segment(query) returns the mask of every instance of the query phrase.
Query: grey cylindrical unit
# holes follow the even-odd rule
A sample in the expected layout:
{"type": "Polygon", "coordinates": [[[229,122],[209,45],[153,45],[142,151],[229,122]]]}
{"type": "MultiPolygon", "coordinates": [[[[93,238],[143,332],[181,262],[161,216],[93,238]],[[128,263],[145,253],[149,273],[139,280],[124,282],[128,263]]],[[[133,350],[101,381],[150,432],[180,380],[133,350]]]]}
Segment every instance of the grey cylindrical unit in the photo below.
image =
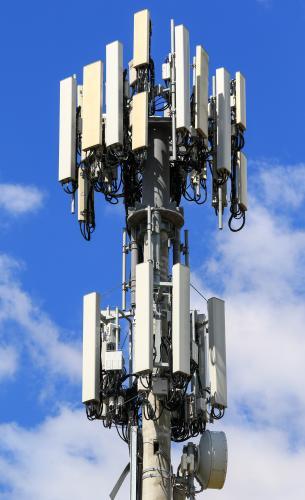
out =
{"type": "Polygon", "coordinates": [[[200,481],[203,485],[204,489],[221,489],[223,486],[226,478],[228,454],[226,434],[223,432],[215,432],[206,430],[201,437],[199,445],[199,462],[197,474],[200,481]]]}
{"type": "Polygon", "coordinates": [[[170,184],[169,153],[169,149],[168,138],[170,130],[170,121],[163,118],[155,118],[149,119],[149,143],[147,160],[144,165],[143,186],[143,204],[147,206],[167,208],[170,202],[170,192],[169,188],[170,184]]]}

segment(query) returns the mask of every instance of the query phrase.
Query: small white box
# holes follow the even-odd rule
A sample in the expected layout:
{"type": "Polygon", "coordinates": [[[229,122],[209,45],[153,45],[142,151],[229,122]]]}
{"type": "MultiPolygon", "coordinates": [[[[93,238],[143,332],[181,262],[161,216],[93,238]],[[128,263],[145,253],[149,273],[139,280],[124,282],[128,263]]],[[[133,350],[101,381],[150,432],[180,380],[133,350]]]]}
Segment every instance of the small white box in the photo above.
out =
{"type": "Polygon", "coordinates": [[[148,92],[144,91],[134,95],[132,101],[131,121],[132,129],[132,150],[134,151],[138,149],[148,147],[148,92]]]}
{"type": "Polygon", "coordinates": [[[103,64],[100,60],[84,67],[83,74],[83,104],[82,115],[83,123],[82,146],[82,150],[84,151],[102,144],[102,117],[103,95],[103,64]]]}
{"type": "Polygon", "coordinates": [[[178,263],[172,267],[172,324],[172,351],[173,373],[180,372],[189,375],[190,373],[190,271],[188,267],[178,263]]]}
{"type": "Polygon", "coordinates": [[[122,351],[107,351],[105,352],[104,353],[104,364],[103,369],[108,370],[106,371],[118,370],[122,370],[124,365],[124,360],[122,351]]]}
{"type": "Polygon", "coordinates": [[[165,378],[157,377],[153,377],[152,380],[152,392],[156,395],[163,396],[167,396],[168,394],[168,380],[165,378]]]}
{"type": "Polygon", "coordinates": [[[175,26],[175,56],[176,78],[176,128],[178,129],[183,128],[188,130],[191,124],[190,107],[190,66],[189,43],[189,32],[183,25],[175,26]]]}
{"type": "Polygon", "coordinates": [[[116,41],[106,46],[106,107],[107,119],[105,125],[105,134],[106,146],[123,145],[123,48],[120,42],[116,41]]]}
{"type": "Polygon", "coordinates": [[[65,79],[60,82],[60,113],[59,136],[59,181],[65,183],[76,179],[76,127],[77,83],[76,78],[73,76],[65,79]]]}
{"type": "Polygon", "coordinates": [[[166,81],[169,80],[170,80],[171,75],[170,72],[170,66],[169,62],[167,62],[162,64],[162,79],[166,81]]]}
{"type": "Polygon", "coordinates": [[[150,15],[149,11],[145,9],[134,14],[134,35],[133,58],[133,67],[136,68],[143,65],[148,65],[150,61],[150,15]]]}
{"type": "Polygon", "coordinates": [[[230,94],[230,74],[223,68],[216,69],[216,101],[217,123],[217,169],[220,171],[225,171],[230,174],[231,172],[231,117],[230,94]]]}

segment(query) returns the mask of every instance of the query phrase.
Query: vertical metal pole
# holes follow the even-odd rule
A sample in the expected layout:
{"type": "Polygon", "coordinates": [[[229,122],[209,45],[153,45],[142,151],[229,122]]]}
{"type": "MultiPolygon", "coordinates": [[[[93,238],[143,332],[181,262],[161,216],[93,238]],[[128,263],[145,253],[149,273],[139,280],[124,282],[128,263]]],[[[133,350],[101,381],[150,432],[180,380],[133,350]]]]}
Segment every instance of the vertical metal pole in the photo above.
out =
{"type": "Polygon", "coordinates": [[[181,259],[181,250],[180,233],[180,229],[176,229],[175,234],[175,239],[173,245],[173,264],[180,263],[181,259]]]}
{"type": "Polygon", "coordinates": [[[116,307],[115,312],[115,316],[116,334],[116,351],[118,351],[119,345],[119,312],[118,307],[116,307]]]}
{"type": "Polygon", "coordinates": [[[193,88],[195,91],[196,81],[196,56],[194,56],[193,59],[192,69],[193,69],[192,73],[193,83],[193,88]]]}
{"type": "Polygon", "coordinates": [[[127,251],[126,246],[126,242],[127,232],[125,227],[123,230],[123,234],[122,255],[122,310],[125,311],[126,309],[126,257],[127,251]]]}
{"type": "MultiPolygon", "coordinates": [[[[168,275],[168,232],[163,223],[162,214],[169,206],[169,177],[168,128],[163,128],[169,125],[151,123],[149,127],[149,145],[148,157],[143,172],[143,205],[147,207],[147,215],[146,248],[143,260],[153,259],[154,265],[154,286],[158,279],[166,279],[168,275]],[[153,230],[161,233],[152,237],[151,212],[153,208],[156,219],[153,230]],[[162,211],[156,210],[160,207],[162,211]]],[[[144,414],[142,420],[143,464],[142,477],[142,500],[170,500],[172,495],[171,488],[171,443],[170,412],[164,408],[162,396],[155,395],[151,390],[148,395],[148,400],[155,412],[157,418],[146,420],[144,414]]],[[[160,338],[167,333],[163,319],[155,316],[154,321],[154,331],[160,330],[160,338]]],[[[162,373],[162,368],[157,368],[157,374],[162,373]]],[[[156,343],[158,335],[154,335],[156,343]]]]}
{"type": "Polygon", "coordinates": [[[222,187],[221,185],[218,189],[218,227],[221,231],[223,228],[223,201],[222,196],[223,194],[222,187]]]}
{"type": "Polygon", "coordinates": [[[136,266],[138,263],[138,244],[136,238],[136,232],[135,228],[131,228],[131,242],[130,246],[131,256],[131,285],[130,283],[131,289],[131,307],[135,307],[135,299],[136,277],[136,266]]]}
{"type": "Polygon", "coordinates": [[[212,93],[213,97],[216,97],[216,77],[214,76],[212,76],[212,93]]]}
{"type": "Polygon", "coordinates": [[[172,130],[172,161],[176,161],[177,156],[176,151],[176,78],[175,55],[175,26],[174,21],[175,20],[171,19],[171,86],[170,90],[171,94],[171,108],[172,130]]]}
{"type": "Polygon", "coordinates": [[[147,257],[148,262],[152,262],[152,223],[151,208],[149,205],[147,208],[147,244],[148,248],[147,251],[148,259],[147,257]]]}
{"type": "Polygon", "coordinates": [[[185,261],[185,265],[188,266],[189,266],[189,249],[188,234],[188,230],[184,230],[184,243],[185,261]]]}
{"type": "Polygon", "coordinates": [[[137,426],[131,426],[130,429],[130,500],[138,500],[137,491],[137,436],[138,430],[137,426]]]}
{"type": "Polygon", "coordinates": [[[210,382],[209,363],[209,359],[210,355],[209,350],[209,335],[206,326],[206,324],[203,325],[204,339],[204,343],[205,363],[205,379],[204,384],[205,382],[205,388],[211,387],[210,386],[210,382]]]}

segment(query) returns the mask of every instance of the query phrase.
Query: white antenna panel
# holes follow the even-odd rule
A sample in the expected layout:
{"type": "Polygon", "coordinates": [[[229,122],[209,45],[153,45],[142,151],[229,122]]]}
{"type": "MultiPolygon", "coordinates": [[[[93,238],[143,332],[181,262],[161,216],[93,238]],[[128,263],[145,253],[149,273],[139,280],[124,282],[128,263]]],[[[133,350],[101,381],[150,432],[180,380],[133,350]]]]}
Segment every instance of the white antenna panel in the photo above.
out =
{"type": "Polygon", "coordinates": [[[243,75],[238,71],[236,74],[236,124],[239,125],[242,129],[246,130],[246,88],[245,79],[243,75]]]}
{"type": "Polygon", "coordinates": [[[208,80],[209,58],[207,53],[202,46],[196,46],[195,89],[195,129],[206,138],[208,138],[208,80]]]}
{"type": "Polygon", "coordinates": [[[82,393],[82,402],[99,401],[100,375],[101,356],[100,345],[100,295],[94,292],[84,296],[83,305],[83,360],[82,393]]]}
{"type": "Polygon", "coordinates": [[[190,376],[190,268],[177,262],[172,269],[172,280],[173,286],[172,290],[173,294],[172,305],[172,345],[173,367],[173,373],[180,372],[190,376]]]}
{"type": "Polygon", "coordinates": [[[189,32],[183,25],[175,26],[175,55],[176,77],[176,128],[181,129],[182,128],[189,129],[191,124],[190,109],[190,67],[189,44],[189,32]]]}
{"type": "Polygon", "coordinates": [[[136,309],[135,320],[134,343],[134,348],[133,371],[136,373],[140,373],[152,371],[153,365],[152,353],[153,347],[153,267],[152,262],[145,262],[140,264],[136,265],[136,309]]]}
{"type": "Polygon", "coordinates": [[[60,114],[59,137],[59,180],[62,184],[76,179],[76,112],[77,86],[76,77],[72,76],[65,79],[60,82],[60,114]]]}
{"type": "Polygon", "coordinates": [[[133,63],[133,67],[136,68],[143,65],[148,65],[150,61],[150,12],[146,9],[135,13],[134,18],[134,42],[133,63]]]}
{"type": "Polygon", "coordinates": [[[226,364],[225,322],[225,304],[223,300],[213,297],[208,300],[208,323],[209,339],[210,361],[211,398],[212,404],[218,407],[225,408],[227,407],[227,387],[226,364]]]}
{"type": "Polygon", "coordinates": [[[82,146],[83,151],[90,149],[102,144],[102,124],[101,120],[102,116],[103,94],[103,64],[100,60],[84,67],[83,74],[83,106],[82,113],[83,123],[82,146]]]}
{"type": "Polygon", "coordinates": [[[231,118],[230,95],[230,74],[223,68],[216,69],[216,101],[217,123],[217,170],[231,173],[231,118]]]}
{"type": "Polygon", "coordinates": [[[123,145],[123,47],[121,43],[116,41],[106,46],[106,109],[107,117],[105,127],[105,134],[106,146],[123,145]]]}
{"type": "Polygon", "coordinates": [[[247,159],[243,152],[239,151],[237,154],[238,179],[238,201],[240,208],[244,211],[246,211],[248,206],[247,182],[247,159]]]}
{"type": "Polygon", "coordinates": [[[132,151],[142,148],[148,147],[148,92],[146,91],[134,95],[132,101],[131,121],[132,129],[132,151]]]}

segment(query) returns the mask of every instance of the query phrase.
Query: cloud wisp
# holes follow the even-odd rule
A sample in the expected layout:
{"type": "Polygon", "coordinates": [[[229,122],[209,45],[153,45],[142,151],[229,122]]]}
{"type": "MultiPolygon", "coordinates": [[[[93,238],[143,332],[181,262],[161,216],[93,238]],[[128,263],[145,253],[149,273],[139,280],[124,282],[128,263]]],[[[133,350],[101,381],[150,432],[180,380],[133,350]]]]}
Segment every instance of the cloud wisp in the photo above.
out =
{"type": "Polygon", "coordinates": [[[16,371],[17,371],[17,367],[18,355],[17,351],[14,347],[6,345],[1,344],[0,347],[0,382],[8,378],[12,378],[16,371]]]}
{"type": "MultiPolygon", "coordinates": [[[[18,278],[18,272],[21,266],[19,262],[6,255],[0,254],[0,336],[6,343],[11,342],[28,351],[35,362],[37,368],[48,368],[48,376],[66,376],[72,381],[79,383],[81,375],[81,347],[79,341],[64,341],[60,328],[50,319],[48,315],[37,306],[29,295],[23,288],[18,278]],[[15,326],[17,330],[17,339],[16,335],[10,340],[6,338],[6,332],[8,324],[15,326]]],[[[10,344],[10,349],[13,349],[14,345],[10,344]]]]}
{"type": "MultiPolygon", "coordinates": [[[[57,416],[48,418],[44,423],[33,429],[25,429],[12,423],[0,425],[0,491],[2,500],[65,500],[69,498],[80,500],[90,497],[91,493],[102,499],[108,498],[109,494],[123,469],[128,461],[128,448],[118,437],[114,430],[107,431],[100,424],[86,421],[84,412],[64,407],[57,416]]],[[[128,479],[116,499],[121,500],[128,498],[128,479]]]]}
{"type": "Polygon", "coordinates": [[[42,192],[33,186],[22,185],[18,184],[0,183],[0,208],[6,211],[9,215],[13,216],[17,216],[37,211],[42,205],[44,196],[42,192]]]}

